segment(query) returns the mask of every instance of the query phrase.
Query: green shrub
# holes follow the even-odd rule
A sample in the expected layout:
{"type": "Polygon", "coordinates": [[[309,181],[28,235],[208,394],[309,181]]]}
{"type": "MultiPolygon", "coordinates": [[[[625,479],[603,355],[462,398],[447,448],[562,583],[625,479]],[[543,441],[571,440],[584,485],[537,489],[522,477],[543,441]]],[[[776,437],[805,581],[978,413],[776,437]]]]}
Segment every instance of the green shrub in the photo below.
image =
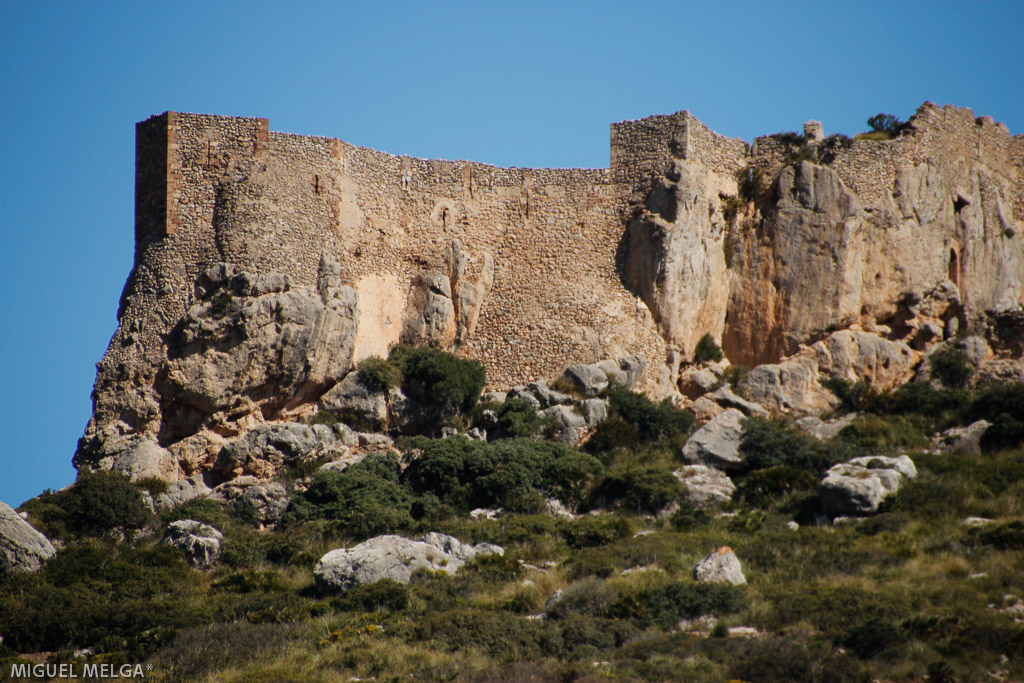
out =
{"type": "Polygon", "coordinates": [[[908,637],[904,630],[893,620],[883,618],[873,617],[850,628],[836,641],[860,659],[871,659],[885,650],[897,646],[906,641],[908,637]]]}
{"type": "Polygon", "coordinates": [[[989,451],[1015,447],[1024,442],[1024,383],[994,386],[978,394],[968,410],[968,417],[971,421],[985,419],[993,423],[983,435],[981,441],[982,450],[989,451]]]}
{"type": "Polygon", "coordinates": [[[709,614],[721,615],[735,613],[744,608],[746,602],[742,590],[735,586],[710,583],[676,582],[641,591],[635,594],[620,597],[608,610],[609,616],[630,619],[643,629],[654,625],[671,630],[681,619],[690,619],[709,614]]]}
{"type": "Polygon", "coordinates": [[[56,651],[119,641],[125,649],[137,651],[150,630],[165,627],[181,627],[209,620],[215,615],[208,606],[198,602],[196,596],[200,589],[195,580],[195,573],[182,558],[180,552],[169,546],[136,549],[104,541],[89,540],[70,543],[36,573],[0,577],[0,628],[5,644],[22,652],[56,651]]]}
{"type": "Polygon", "coordinates": [[[694,356],[694,361],[699,363],[708,361],[715,362],[721,361],[724,356],[722,350],[710,333],[706,333],[700,339],[695,347],[694,356]]]}
{"type": "Polygon", "coordinates": [[[98,536],[114,530],[131,533],[145,525],[152,517],[144,502],[140,491],[127,477],[105,472],[82,472],[74,485],[57,493],[48,491],[23,506],[44,533],[60,538],[72,536],[98,536]]]}
{"type": "Polygon", "coordinates": [[[557,443],[524,439],[508,439],[487,443],[461,438],[436,440],[420,439],[410,440],[419,452],[411,461],[403,474],[403,482],[413,493],[434,495],[441,502],[463,512],[482,507],[503,507],[511,511],[528,513],[540,511],[544,503],[543,490],[571,505],[577,505],[590,480],[604,468],[594,457],[557,443]]]}
{"type": "Polygon", "coordinates": [[[430,406],[437,415],[448,415],[458,412],[467,412],[472,409],[481,395],[486,379],[485,368],[479,361],[464,359],[431,347],[413,347],[400,344],[392,347],[389,357],[390,363],[401,371],[403,390],[425,405],[430,406]]]}
{"type": "Polygon", "coordinates": [[[135,485],[141,490],[147,491],[152,496],[157,496],[166,492],[167,488],[167,483],[165,480],[158,477],[145,477],[135,482],[135,485]]]}
{"type": "Polygon", "coordinates": [[[754,201],[759,193],[764,189],[763,174],[760,168],[752,166],[749,166],[738,169],[734,174],[738,185],[738,195],[742,200],[749,201],[754,201]]]}
{"type": "Polygon", "coordinates": [[[163,513],[162,517],[165,524],[182,519],[192,519],[212,526],[222,531],[229,524],[231,517],[219,501],[208,498],[193,498],[163,513]]]}
{"type": "Polygon", "coordinates": [[[867,123],[874,132],[886,133],[890,135],[896,135],[905,124],[894,115],[882,113],[879,113],[867,119],[867,123]]]}
{"type": "Polygon", "coordinates": [[[657,404],[643,394],[629,390],[619,385],[612,385],[609,390],[610,405],[615,414],[634,426],[640,438],[646,441],[655,443],[683,436],[693,427],[695,419],[690,411],[677,408],[667,399],[657,404]]]}
{"type": "Polygon", "coordinates": [[[790,683],[794,681],[817,681],[833,683],[869,683],[873,678],[861,664],[847,655],[835,652],[829,644],[813,641],[803,642],[787,639],[774,638],[763,641],[752,640],[745,643],[743,648],[737,650],[730,662],[729,675],[735,679],[760,683],[790,683]]]}
{"type": "Polygon", "coordinates": [[[567,618],[573,615],[589,617],[604,617],[619,597],[619,592],[611,585],[599,578],[587,577],[564,590],[562,598],[546,611],[548,618],[558,620],[567,618]]]}
{"type": "Polygon", "coordinates": [[[755,471],[739,484],[733,495],[735,500],[757,507],[767,507],[794,494],[817,490],[818,478],[810,471],[789,466],[781,465],[755,471]]]}
{"type": "Polygon", "coordinates": [[[849,457],[868,452],[886,452],[894,450],[920,447],[927,444],[928,440],[914,420],[905,415],[878,416],[874,415],[861,415],[841,430],[836,441],[832,445],[834,449],[843,443],[854,450],[849,453],[849,457]]]}
{"type": "Polygon", "coordinates": [[[615,541],[632,536],[636,529],[632,521],[622,517],[609,515],[593,516],[588,515],[565,523],[561,530],[562,535],[568,545],[573,548],[587,548],[606,545],[615,541]]]}
{"type": "Polygon", "coordinates": [[[990,545],[1001,550],[1019,551],[1024,549],[1024,521],[1018,520],[1013,520],[977,530],[976,536],[979,542],[984,545],[990,545]]]}
{"type": "Polygon", "coordinates": [[[981,438],[980,443],[981,449],[987,452],[1015,447],[1024,442],[1024,423],[1013,416],[1004,413],[997,416],[992,424],[986,429],[981,438]]]}
{"type": "Polygon", "coordinates": [[[948,388],[963,388],[969,381],[976,370],[964,350],[954,346],[945,346],[930,355],[930,367],[932,375],[948,388]]]}
{"type": "Polygon", "coordinates": [[[397,367],[386,360],[376,356],[371,356],[360,361],[357,367],[359,377],[363,384],[372,389],[379,392],[385,392],[399,385],[402,379],[401,373],[397,367]]]}
{"type": "Polygon", "coordinates": [[[878,404],[880,397],[871,386],[862,380],[854,383],[844,379],[835,377],[825,378],[821,383],[839,399],[840,405],[837,412],[844,413],[870,411],[878,404]]]}
{"type": "Polygon", "coordinates": [[[518,398],[507,399],[497,410],[496,414],[498,425],[498,432],[502,435],[515,438],[531,437],[541,432],[545,425],[544,421],[531,404],[524,399],[518,398]]]}
{"type": "Polygon", "coordinates": [[[343,472],[321,472],[316,475],[308,489],[293,496],[283,520],[286,524],[321,519],[335,521],[340,532],[351,538],[362,539],[382,534],[391,533],[410,527],[413,521],[411,515],[412,499],[402,486],[392,479],[386,456],[368,456],[369,463],[363,467],[353,466],[343,472]]]}
{"type": "Polygon", "coordinates": [[[747,418],[743,425],[743,434],[739,448],[747,467],[753,470],[784,466],[820,473],[827,469],[833,462],[826,448],[814,438],[782,422],[757,418],[747,418]]]}
{"type": "Polygon", "coordinates": [[[401,611],[408,607],[410,600],[410,591],[407,586],[389,579],[383,579],[373,583],[360,585],[350,589],[343,594],[331,600],[331,604],[337,609],[345,611],[378,612],[383,611],[401,611]]]}
{"type": "Polygon", "coordinates": [[[279,592],[287,588],[278,571],[268,570],[247,569],[230,574],[212,584],[214,588],[236,593],[271,592],[279,592]]]}
{"type": "Polygon", "coordinates": [[[652,467],[629,467],[619,469],[606,475],[595,487],[588,500],[588,507],[592,509],[613,506],[630,512],[654,514],[665,508],[669,503],[683,499],[686,494],[686,486],[668,470],[652,467]]]}
{"type": "Polygon", "coordinates": [[[614,414],[609,416],[599,424],[584,447],[589,453],[607,453],[619,449],[633,449],[638,447],[640,443],[640,436],[635,426],[614,414]]]}
{"type": "Polygon", "coordinates": [[[670,519],[670,523],[673,528],[679,531],[683,531],[690,530],[705,524],[710,521],[710,516],[699,506],[687,498],[679,499],[679,509],[674,513],[670,519]]]}

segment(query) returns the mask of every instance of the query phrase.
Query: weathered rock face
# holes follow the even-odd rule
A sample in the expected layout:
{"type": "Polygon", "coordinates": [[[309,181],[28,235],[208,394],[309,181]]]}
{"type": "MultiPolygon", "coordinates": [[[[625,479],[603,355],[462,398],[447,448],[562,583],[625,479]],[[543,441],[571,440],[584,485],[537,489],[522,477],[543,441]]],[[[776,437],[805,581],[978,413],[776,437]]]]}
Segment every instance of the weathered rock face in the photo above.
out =
{"type": "Polygon", "coordinates": [[[48,539],[34,528],[9,506],[0,501],[0,569],[14,571],[36,571],[41,567],[42,563],[54,556],[56,551],[48,539]]]}
{"type": "Polygon", "coordinates": [[[162,545],[171,545],[180,549],[184,552],[189,563],[199,568],[206,568],[212,566],[220,555],[220,544],[223,537],[219,530],[209,525],[193,520],[178,520],[170,524],[165,534],[158,543],[162,545]]]}
{"type": "Polygon", "coordinates": [[[355,291],[348,287],[291,288],[287,277],[276,275],[254,276],[244,273],[234,274],[229,265],[209,269],[197,287],[201,302],[191,307],[178,328],[176,342],[170,350],[165,380],[157,385],[165,407],[161,437],[167,441],[187,436],[212,416],[256,405],[265,418],[271,418],[295,406],[312,401],[351,370],[356,328],[357,310],[355,291]]]}
{"type": "Polygon", "coordinates": [[[345,590],[355,586],[387,579],[407,584],[416,570],[425,568],[431,571],[443,571],[454,574],[466,560],[481,554],[504,553],[502,548],[486,544],[468,546],[451,537],[440,534],[428,534],[423,541],[415,541],[395,535],[386,535],[373,538],[348,549],[338,549],[330,551],[321,558],[313,573],[318,585],[327,590],[345,590]]]}
{"type": "MultiPolygon", "coordinates": [[[[667,341],[680,349],[688,358],[702,335],[707,332],[720,338],[726,314],[729,276],[724,247],[727,223],[719,209],[718,196],[710,196],[710,175],[693,164],[675,162],[649,192],[644,211],[631,221],[627,229],[623,279],[647,304],[667,341]]],[[[735,195],[736,182],[729,177],[724,183],[735,195]]]]}

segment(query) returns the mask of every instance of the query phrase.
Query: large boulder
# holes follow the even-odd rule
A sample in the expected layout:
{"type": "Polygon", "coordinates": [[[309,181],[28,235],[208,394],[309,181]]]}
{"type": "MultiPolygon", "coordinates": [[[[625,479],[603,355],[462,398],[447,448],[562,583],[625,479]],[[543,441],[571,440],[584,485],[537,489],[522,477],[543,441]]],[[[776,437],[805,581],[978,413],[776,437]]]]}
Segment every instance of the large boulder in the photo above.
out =
{"type": "Polygon", "coordinates": [[[755,402],[746,400],[731,389],[729,385],[724,385],[705,396],[724,407],[738,409],[746,415],[752,417],[761,417],[766,418],[769,414],[765,407],[755,402]]]}
{"type": "Polygon", "coordinates": [[[825,511],[834,516],[847,515],[864,515],[876,512],[883,501],[897,492],[910,479],[916,477],[917,471],[913,462],[906,454],[897,457],[869,456],[854,458],[846,463],[838,464],[829,469],[819,488],[819,495],[825,511]]]}
{"type": "Polygon", "coordinates": [[[133,482],[146,478],[155,478],[165,480],[175,480],[178,475],[177,461],[169,451],[159,446],[155,441],[148,439],[141,439],[114,457],[111,471],[129,477],[133,482]]]}
{"type": "Polygon", "coordinates": [[[157,509],[170,509],[195,498],[208,496],[213,491],[206,484],[202,475],[195,475],[189,478],[169,483],[165,491],[157,496],[154,502],[157,509]]]}
{"type": "Polygon", "coordinates": [[[387,579],[407,584],[416,570],[425,569],[433,572],[442,571],[453,573],[462,567],[467,558],[486,553],[488,549],[473,545],[472,551],[455,539],[439,534],[428,534],[427,538],[432,542],[416,541],[394,535],[385,535],[370,539],[351,548],[336,549],[325,554],[315,567],[314,577],[318,586],[325,590],[346,590],[355,586],[387,579]],[[446,553],[446,548],[455,554],[446,553]]]}
{"type": "Polygon", "coordinates": [[[555,405],[545,410],[541,414],[550,420],[558,440],[568,445],[574,446],[580,443],[588,431],[587,419],[571,406],[563,405],[555,405]]]}
{"type": "Polygon", "coordinates": [[[348,450],[339,440],[335,431],[325,425],[308,425],[284,422],[263,424],[247,432],[239,438],[224,446],[218,455],[215,470],[222,479],[228,480],[241,475],[250,475],[262,478],[271,478],[284,466],[302,461],[329,457],[335,454],[344,455],[348,450]]]}
{"type": "Polygon", "coordinates": [[[609,386],[609,380],[606,372],[596,364],[589,365],[581,364],[571,366],[564,371],[563,377],[570,381],[581,394],[590,397],[594,397],[609,386]]]}
{"type": "Polygon", "coordinates": [[[320,410],[352,418],[371,427],[378,427],[386,424],[388,416],[388,392],[369,385],[362,378],[358,371],[349,373],[344,379],[322,396],[318,404],[320,410]]]}
{"type": "Polygon", "coordinates": [[[739,388],[750,400],[768,408],[771,412],[820,414],[833,408],[839,403],[834,395],[821,385],[818,367],[814,359],[795,357],[780,362],[760,365],[749,371],[740,381],[739,388]]]}
{"type": "Polygon", "coordinates": [[[573,402],[573,397],[569,395],[550,388],[544,380],[540,380],[527,385],[526,390],[532,393],[538,400],[542,407],[546,408],[559,404],[567,404],[573,402]]]}
{"type": "Polygon", "coordinates": [[[220,485],[214,489],[212,497],[231,506],[255,522],[271,524],[280,520],[288,506],[290,497],[287,489],[281,483],[262,480],[251,476],[243,476],[220,485]]]}
{"type": "Polygon", "coordinates": [[[480,556],[493,554],[504,555],[504,549],[500,546],[488,543],[474,544],[464,543],[452,536],[435,532],[430,532],[418,540],[434,547],[449,555],[464,561],[470,560],[480,556]]]}
{"type": "Polygon", "coordinates": [[[44,562],[56,554],[56,550],[47,538],[33,527],[14,510],[0,500],[0,569],[12,571],[37,571],[44,562]]]}
{"type": "Polygon", "coordinates": [[[811,347],[820,373],[827,376],[844,379],[851,382],[864,381],[877,391],[886,391],[902,384],[911,378],[918,356],[907,344],[899,341],[892,341],[871,333],[852,330],[841,330],[816,343],[811,347]]]}
{"type": "Polygon", "coordinates": [[[674,471],[673,474],[686,485],[689,500],[700,505],[704,505],[717,501],[727,501],[731,499],[736,487],[730,478],[723,471],[704,465],[688,465],[674,471]]]}
{"type": "Polygon", "coordinates": [[[742,437],[744,414],[736,408],[729,408],[711,420],[695,432],[684,445],[682,452],[684,460],[690,463],[707,465],[725,470],[742,469],[743,460],[739,452],[739,447],[742,437]]]}
{"type": "Polygon", "coordinates": [[[189,563],[198,568],[206,568],[212,566],[220,555],[222,535],[220,531],[212,526],[193,520],[179,520],[171,523],[158,545],[171,545],[183,551],[189,563]]]}
{"type": "Polygon", "coordinates": [[[742,585],[747,583],[741,567],[740,561],[732,549],[727,546],[722,546],[700,561],[694,569],[694,579],[699,582],[724,583],[735,585],[742,585]]]}
{"type": "Polygon", "coordinates": [[[968,454],[977,454],[981,453],[980,440],[984,433],[992,425],[989,421],[982,419],[964,427],[954,427],[947,430],[933,439],[934,443],[945,452],[960,452],[968,454]]]}
{"type": "Polygon", "coordinates": [[[795,421],[794,425],[816,439],[823,440],[827,440],[833,438],[839,434],[844,428],[852,423],[856,416],[851,414],[828,420],[823,420],[816,416],[809,416],[801,418],[795,421]]]}

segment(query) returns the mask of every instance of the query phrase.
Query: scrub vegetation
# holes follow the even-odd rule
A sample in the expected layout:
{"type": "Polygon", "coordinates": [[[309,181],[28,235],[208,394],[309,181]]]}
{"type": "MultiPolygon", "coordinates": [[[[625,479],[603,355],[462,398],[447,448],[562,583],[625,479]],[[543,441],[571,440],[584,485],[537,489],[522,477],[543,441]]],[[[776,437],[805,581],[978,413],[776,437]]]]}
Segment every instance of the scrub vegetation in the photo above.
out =
{"type": "MultiPolygon", "coordinates": [[[[749,469],[736,475],[733,500],[697,508],[676,476],[682,445],[695,426],[692,414],[614,386],[609,390],[610,416],[580,450],[544,438],[542,422],[522,399],[494,407],[507,437],[484,442],[458,437],[398,439],[398,453],[370,456],[341,472],[320,472],[307,479],[278,524],[266,529],[212,500],[193,500],[159,515],[148,512],[139,486],[114,475],[89,475],[63,492],[47,492],[23,506],[33,524],[59,542],[61,549],[38,573],[0,576],[0,677],[22,653],[47,652],[53,662],[80,660],[153,664],[147,680],[244,681],[424,680],[439,681],[855,681],[988,680],[991,671],[1006,681],[1024,678],[1024,606],[1013,608],[1024,594],[1020,560],[1024,535],[1024,386],[965,389],[958,358],[935,360],[943,388],[914,384],[882,396],[859,385],[835,383],[832,388],[855,419],[832,440],[818,441],[783,420],[746,420],[741,448],[749,469]],[[386,580],[333,594],[317,591],[311,571],[324,552],[388,532],[415,538],[429,531],[504,546],[506,554],[472,560],[456,574],[418,572],[408,586],[386,580]],[[816,488],[826,468],[853,456],[909,453],[920,473],[874,516],[831,525],[821,514],[816,488]],[[169,522],[186,517],[212,524],[225,533],[220,560],[211,570],[196,571],[175,548],[155,545],[169,522]],[[749,584],[738,586],[694,582],[694,564],[720,546],[730,546],[740,559],[749,584]],[[991,422],[978,453],[932,452],[931,435],[983,417],[991,422]],[[551,498],[579,515],[567,520],[544,513],[551,498]],[[475,508],[503,508],[496,520],[469,516],[475,508]],[[965,525],[968,516],[990,521],[965,525]]],[[[433,352],[402,351],[359,367],[368,382],[433,391],[442,412],[461,410],[472,421],[482,376],[433,352]]]]}

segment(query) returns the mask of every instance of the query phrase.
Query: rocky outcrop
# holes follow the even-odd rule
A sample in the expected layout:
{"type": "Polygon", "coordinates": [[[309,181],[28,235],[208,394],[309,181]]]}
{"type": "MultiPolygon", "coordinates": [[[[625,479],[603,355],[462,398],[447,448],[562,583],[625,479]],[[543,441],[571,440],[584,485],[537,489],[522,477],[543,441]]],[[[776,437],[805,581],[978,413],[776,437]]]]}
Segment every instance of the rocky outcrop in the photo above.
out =
{"type": "Polygon", "coordinates": [[[162,440],[181,438],[210,423],[210,417],[238,411],[253,412],[257,407],[266,419],[313,400],[338,381],[351,369],[356,330],[357,310],[356,292],[350,287],[329,285],[335,265],[326,258],[322,265],[321,286],[292,288],[286,275],[237,273],[227,263],[207,270],[197,285],[197,301],[176,329],[164,378],[157,386],[163,406],[162,440]]]}
{"type": "MultiPolygon", "coordinates": [[[[123,439],[147,439],[161,446],[178,442],[198,433],[235,432],[246,424],[247,416],[258,416],[258,421],[284,415],[293,409],[314,400],[345,376],[352,366],[358,308],[354,289],[340,284],[337,262],[327,255],[322,259],[317,286],[293,287],[287,275],[240,272],[225,262],[206,269],[195,282],[195,300],[167,337],[165,357],[150,388],[113,395],[103,390],[104,411],[97,411],[78,447],[76,465],[101,466],[104,458],[122,455],[125,447],[111,453],[123,439]],[[126,423],[115,415],[140,412],[126,403],[141,400],[149,401],[145,418],[126,423]]],[[[118,467],[129,472],[139,471],[138,458],[124,456],[118,467]]],[[[157,469],[167,478],[176,479],[176,469],[162,462],[157,469]]],[[[185,464],[186,470],[208,466],[202,462],[185,464]]],[[[207,453],[199,452],[196,459],[206,458],[207,453]]],[[[147,453],[147,463],[155,454],[147,453]]]]}
{"type": "Polygon", "coordinates": [[[919,357],[907,344],[882,338],[877,335],[859,331],[843,330],[830,335],[825,339],[814,344],[811,348],[819,373],[825,376],[847,380],[852,383],[863,381],[877,391],[887,391],[904,383],[911,378],[919,357]]]}
{"type": "Polygon", "coordinates": [[[170,509],[195,498],[208,496],[212,491],[206,484],[202,475],[195,475],[188,478],[169,483],[166,490],[157,496],[154,502],[157,510],[170,509]]]}
{"type": "Polygon", "coordinates": [[[732,549],[727,546],[722,546],[699,562],[694,569],[694,579],[699,582],[724,583],[735,585],[743,585],[747,582],[738,558],[732,549]]]}
{"type": "Polygon", "coordinates": [[[503,548],[486,544],[468,547],[450,536],[432,533],[424,537],[425,541],[414,541],[400,536],[388,535],[372,538],[351,548],[331,550],[321,558],[314,571],[314,577],[318,586],[327,591],[345,590],[355,586],[387,579],[407,584],[415,571],[422,569],[455,573],[467,560],[479,555],[496,553],[503,554],[503,548]]]}
{"type": "Polygon", "coordinates": [[[704,465],[688,465],[677,470],[672,473],[686,485],[688,499],[699,505],[706,505],[714,502],[731,500],[736,487],[730,478],[723,471],[704,465]]]}
{"type": "Polygon", "coordinates": [[[213,498],[230,505],[244,516],[260,524],[271,524],[280,520],[288,506],[290,496],[284,485],[278,482],[268,482],[252,476],[242,476],[217,486],[212,493],[213,498]]]}
{"type": "Polygon", "coordinates": [[[266,478],[271,478],[280,470],[290,464],[344,455],[348,450],[331,428],[320,424],[310,426],[298,423],[268,423],[254,428],[241,437],[223,447],[217,459],[214,470],[223,482],[244,475],[266,478]]]}
{"type": "Polygon", "coordinates": [[[56,551],[48,539],[33,527],[12,508],[0,501],[0,571],[37,571],[44,562],[55,555],[56,551]]]}
{"type": "Polygon", "coordinates": [[[718,338],[723,330],[729,295],[729,274],[725,251],[727,222],[720,208],[718,191],[736,193],[736,182],[732,177],[720,178],[697,165],[679,161],[672,163],[663,176],[655,181],[648,195],[642,212],[629,223],[625,238],[623,276],[626,283],[647,305],[667,342],[682,351],[684,357],[690,358],[698,340],[707,332],[718,338]]]}
{"type": "Polygon", "coordinates": [[[198,568],[207,568],[213,565],[220,555],[222,536],[221,532],[212,526],[193,520],[180,520],[170,523],[168,529],[157,545],[171,545],[183,551],[188,562],[198,568]]]}
{"type": "Polygon", "coordinates": [[[989,421],[982,419],[963,427],[953,427],[933,438],[934,444],[945,452],[958,452],[968,454],[979,454],[981,450],[980,441],[984,433],[992,425],[989,421]]]}
{"type": "Polygon", "coordinates": [[[729,408],[696,431],[687,441],[682,450],[683,459],[690,463],[707,465],[721,470],[736,470],[743,468],[743,459],[739,452],[739,446],[741,442],[744,414],[735,408],[729,408]]]}
{"type": "Polygon", "coordinates": [[[917,471],[913,461],[905,455],[895,457],[872,456],[855,458],[846,463],[836,465],[829,469],[819,488],[819,496],[826,511],[833,516],[870,514],[876,512],[883,501],[896,493],[907,481],[916,477],[917,471]]]}

